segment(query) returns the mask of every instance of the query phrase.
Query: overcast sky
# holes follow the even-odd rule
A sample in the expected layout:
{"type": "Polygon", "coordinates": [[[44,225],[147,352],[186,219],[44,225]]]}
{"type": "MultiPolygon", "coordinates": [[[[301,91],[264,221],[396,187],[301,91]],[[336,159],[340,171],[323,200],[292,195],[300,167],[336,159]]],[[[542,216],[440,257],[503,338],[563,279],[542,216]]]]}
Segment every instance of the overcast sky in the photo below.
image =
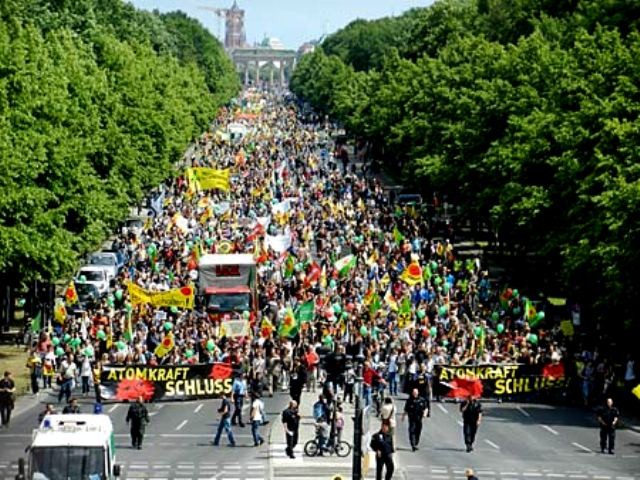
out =
{"type": "MultiPolygon", "coordinates": [[[[371,19],[400,14],[410,8],[430,5],[434,0],[238,0],[238,5],[245,10],[245,24],[247,40],[250,44],[261,41],[266,36],[279,38],[287,48],[296,49],[304,42],[318,38],[324,33],[334,32],[357,18],[371,19]]],[[[214,35],[218,35],[218,25],[215,15],[198,7],[207,6],[217,8],[229,8],[234,0],[130,0],[136,7],[149,10],[157,9],[162,12],[181,10],[190,16],[199,19],[214,35]]]]}

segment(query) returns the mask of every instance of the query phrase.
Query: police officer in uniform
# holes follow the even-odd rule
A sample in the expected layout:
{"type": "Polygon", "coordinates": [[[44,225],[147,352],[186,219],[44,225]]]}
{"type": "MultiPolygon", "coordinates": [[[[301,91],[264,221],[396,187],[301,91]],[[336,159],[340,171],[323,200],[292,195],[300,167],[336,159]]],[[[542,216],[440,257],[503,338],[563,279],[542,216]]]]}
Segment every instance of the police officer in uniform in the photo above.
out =
{"type": "Polygon", "coordinates": [[[382,469],[386,467],[385,480],[391,480],[394,472],[393,451],[394,453],[393,441],[389,431],[389,425],[385,420],[381,426],[380,431],[374,434],[371,439],[370,446],[376,453],[376,480],[382,480],[382,469]]]}
{"type": "Polygon", "coordinates": [[[615,438],[615,430],[619,416],[619,412],[617,408],[613,406],[613,402],[611,398],[606,399],[606,405],[601,409],[598,415],[598,421],[600,425],[600,443],[601,453],[605,453],[607,449],[609,454],[614,454],[615,438]]]}
{"type": "Polygon", "coordinates": [[[144,404],[144,400],[142,396],[140,396],[137,401],[130,406],[127,414],[126,421],[128,424],[130,421],[130,430],[133,448],[141,449],[146,425],[150,421],[147,409],[144,404]]]}
{"type": "Polygon", "coordinates": [[[477,431],[477,429],[481,422],[482,416],[482,407],[480,403],[470,395],[461,405],[460,408],[463,418],[463,434],[467,452],[473,451],[473,445],[477,431]]]}
{"type": "Polygon", "coordinates": [[[414,452],[418,449],[422,428],[422,422],[428,411],[428,407],[424,399],[420,396],[417,388],[413,388],[411,395],[406,401],[402,418],[402,422],[408,415],[409,423],[409,436],[411,447],[414,452]]]}

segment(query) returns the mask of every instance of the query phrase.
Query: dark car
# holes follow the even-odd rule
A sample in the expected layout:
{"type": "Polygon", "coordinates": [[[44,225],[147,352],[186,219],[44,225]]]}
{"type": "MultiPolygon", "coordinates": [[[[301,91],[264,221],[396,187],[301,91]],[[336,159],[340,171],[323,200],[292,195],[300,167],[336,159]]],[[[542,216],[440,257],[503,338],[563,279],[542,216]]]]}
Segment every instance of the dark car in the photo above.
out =
{"type": "Polygon", "coordinates": [[[85,311],[96,308],[100,301],[100,294],[97,287],[93,284],[76,282],[75,285],[78,297],[78,303],[73,306],[73,311],[85,311]]]}

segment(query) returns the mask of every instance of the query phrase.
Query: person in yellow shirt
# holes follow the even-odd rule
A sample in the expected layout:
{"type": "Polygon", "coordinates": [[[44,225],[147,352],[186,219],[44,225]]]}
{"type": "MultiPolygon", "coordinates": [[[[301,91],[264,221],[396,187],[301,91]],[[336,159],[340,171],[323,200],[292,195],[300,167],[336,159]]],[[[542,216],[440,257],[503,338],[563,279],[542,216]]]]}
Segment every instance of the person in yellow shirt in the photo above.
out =
{"type": "Polygon", "coordinates": [[[36,348],[32,348],[26,366],[30,370],[31,386],[32,392],[35,396],[39,390],[39,385],[38,381],[42,374],[42,361],[39,353],[36,348]]]}

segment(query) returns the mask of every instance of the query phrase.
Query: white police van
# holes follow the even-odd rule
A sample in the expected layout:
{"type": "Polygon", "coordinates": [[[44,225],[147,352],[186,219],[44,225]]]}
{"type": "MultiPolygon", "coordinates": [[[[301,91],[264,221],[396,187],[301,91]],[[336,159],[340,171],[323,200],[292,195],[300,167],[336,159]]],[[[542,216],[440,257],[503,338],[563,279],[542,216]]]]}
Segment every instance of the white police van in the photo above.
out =
{"type": "Polygon", "coordinates": [[[45,417],[38,429],[34,430],[31,445],[27,448],[28,460],[25,465],[24,459],[19,460],[17,480],[112,480],[120,477],[120,466],[115,463],[115,446],[113,424],[107,415],[70,414],[64,415],[53,414],[45,417]]]}

